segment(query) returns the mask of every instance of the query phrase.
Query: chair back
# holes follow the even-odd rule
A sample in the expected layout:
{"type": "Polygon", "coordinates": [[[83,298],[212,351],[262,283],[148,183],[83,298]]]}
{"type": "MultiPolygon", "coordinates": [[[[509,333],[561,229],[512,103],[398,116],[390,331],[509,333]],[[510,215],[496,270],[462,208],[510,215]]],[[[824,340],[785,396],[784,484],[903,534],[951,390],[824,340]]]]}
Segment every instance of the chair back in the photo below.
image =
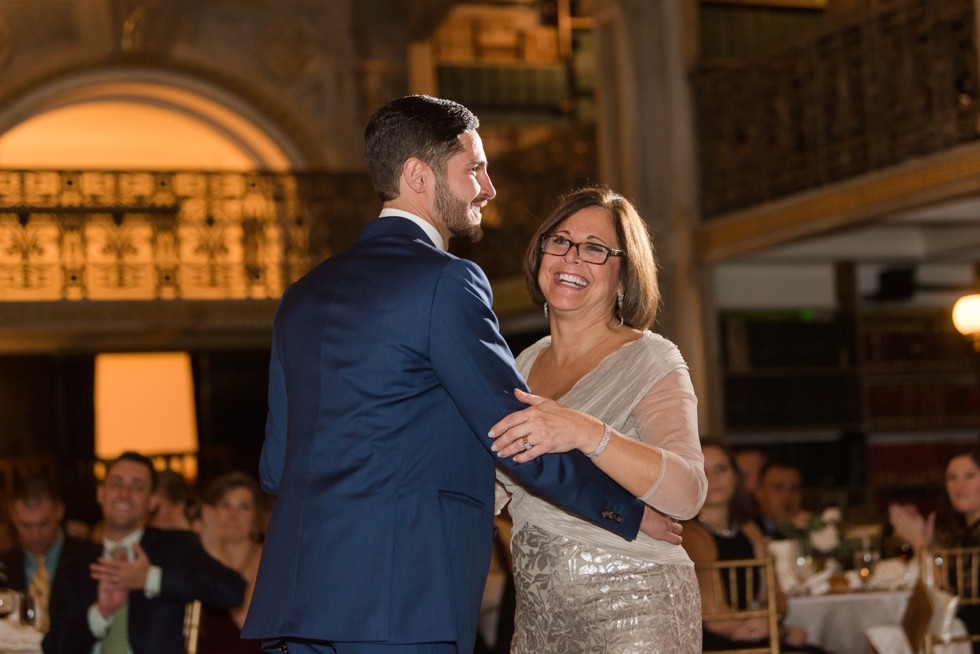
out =
{"type": "MultiPolygon", "coordinates": [[[[942,607],[932,607],[938,612],[933,621],[932,628],[925,636],[924,647],[926,654],[931,654],[939,643],[955,643],[980,642],[980,631],[974,630],[963,635],[956,634],[950,627],[956,608],[980,606],[980,547],[956,547],[952,548],[932,548],[925,553],[923,575],[936,591],[948,593],[947,597],[952,596],[955,600],[951,605],[951,615],[943,615],[942,607]],[[939,617],[944,624],[936,624],[939,617]]],[[[979,607],[973,610],[980,611],[979,607]]]]}
{"type": "Polygon", "coordinates": [[[183,634],[184,634],[186,654],[197,654],[198,646],[201,614],[202,606],[200,600],[195,600],[186,604],[185,609],[183,634]]]}
{"type": "MultiPolygon", "coordinates": [[[[773,557],[724,561],[697,564],[698,573],[701,578],[702,602],[702,618],[704,623],[765,617],[769,625],[769,643],[764,646],[748,646],[742,649],[725,649],[726,654],[757,654],[776,653],[780,652],[779,637],[778,588],[773,557]]],[[[715,651],[704,648],[704,652],[715,651]]]]}

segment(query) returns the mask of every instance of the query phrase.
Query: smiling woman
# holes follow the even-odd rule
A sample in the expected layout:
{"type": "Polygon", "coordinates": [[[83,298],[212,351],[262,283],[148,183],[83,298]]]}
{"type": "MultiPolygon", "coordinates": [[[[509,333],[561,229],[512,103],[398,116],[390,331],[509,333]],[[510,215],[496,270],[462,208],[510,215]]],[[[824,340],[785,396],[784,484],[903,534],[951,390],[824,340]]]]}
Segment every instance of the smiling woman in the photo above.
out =
{"type": "Polygon", "coordinates": [[[687,368],[676,346],[648,330],[654,320],[659,296],[652,246],[644,223],[628,200],[605,188],[586,188],[566,196],[538,229],[525,254],[525,276],[532,296],[550,318],[550,334],[520,353],[516,363],[534,395],[517,394],[530,408],[510,415],[493,427],[498,454],[522,463],[549,453],[578,449],[600,469],[648,505],[643,532],[634,542],[624,542],[534,496],[502,472],[497,475],[510,497],[510,513],[514,521],[512,545],[518,603],[511,652],[532,654],[596,651],[650,651],[699,652],[701,639],[697,584],[690,558],[677,546],[679,526],[662,515],[691,517],[701,508],[707,484],[698,440],[696,401],[687,368]],[[596,560],[611,562],[597,568],[596,560]]]}

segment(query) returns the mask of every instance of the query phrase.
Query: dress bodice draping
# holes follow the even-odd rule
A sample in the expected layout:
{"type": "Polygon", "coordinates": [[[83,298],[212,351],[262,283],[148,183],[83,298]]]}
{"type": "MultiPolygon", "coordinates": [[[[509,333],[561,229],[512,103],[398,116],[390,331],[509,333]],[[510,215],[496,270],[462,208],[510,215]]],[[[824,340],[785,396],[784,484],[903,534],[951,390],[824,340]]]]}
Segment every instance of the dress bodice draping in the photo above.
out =
{"type": "MultiPolygon", "coordinates": [[[[623,435],[662,448],[664,462],[652,487],[642,498],[650,505],[672,516],[689,517],[697,512],[703,503],[706,485],[697,427],[696,400],[685,362],[675,344],[647,330],[641,337],[624,345],[609,355],[583,377],[558,401],[564,406],[594,415],[623,435]]],[[[553,532],[641,560],[688,565],[693,565],[683,548],[655,540],[641,533],[634,541],[628,542],[593,526],[525,490],[505,473],[499,470],[498,479],[511,498],[509,508],[516,532],[529,522],[553,532]]],[[[529,347],[517,358],[518,369],[526,378],[536,358],[551,342],[550,335],[529,347]]]]}

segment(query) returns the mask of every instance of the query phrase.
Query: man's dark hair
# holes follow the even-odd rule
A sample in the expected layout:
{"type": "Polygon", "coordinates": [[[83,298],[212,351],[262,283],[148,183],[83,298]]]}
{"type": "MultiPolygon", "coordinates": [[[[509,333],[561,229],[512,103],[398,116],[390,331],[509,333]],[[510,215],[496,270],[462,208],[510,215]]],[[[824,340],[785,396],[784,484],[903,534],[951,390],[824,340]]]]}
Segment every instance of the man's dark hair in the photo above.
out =
{"type": "Polygon", "coordinates": [[[194,490],[182,474],[172,470],[166,469],[156,473],[157,479],[157,487],[160,495],[173,504],[181,504],[190,505],[196,500],[194,490]]]}
{"type": "Polygon", "coordinates": [[[12,500],[20,502],[28,507],[36,507],[45,499],[49,499],[56,504],[63,502],[60,487],[45,475],[30,475],[17,481],[13,489],[12,500]]]}
{"type": "Polygon", "coordinates": [[[118,463],[122,461],[129,461],[143,465],[147,467],[150,473],[151,491],[156,489],[158,481],[158,474],[151,459],[139,453],[132,451],[126,451],[121,454],[115,459],[109,462],[106,466],[106,476],[108,476],[112,468],[118,463]]]}
{"type": "Polygon", "coordinates": [[[802,480],[802,471],[799,466],[784,459],[772,458],[774,459],[768,459],[761,467],[759,471],[759,480],[760,484],[765,475],[773,468],[789,469],[798,473],[802,480]]]}
{"type": "Polygon", "coordinates": [[[393,101],[378,109],[370,119],[365,132],[364,155],[373,186],[383,201],[393,200],[399,196],[399,180],[403,163],[412,157],[419,158],[439,174],[443,174],[449,158],[463,149],[458,137],[465,132],[478,129],[479,120],[469,109],[454,101],[423,95],[411,95],[393,101]]]}

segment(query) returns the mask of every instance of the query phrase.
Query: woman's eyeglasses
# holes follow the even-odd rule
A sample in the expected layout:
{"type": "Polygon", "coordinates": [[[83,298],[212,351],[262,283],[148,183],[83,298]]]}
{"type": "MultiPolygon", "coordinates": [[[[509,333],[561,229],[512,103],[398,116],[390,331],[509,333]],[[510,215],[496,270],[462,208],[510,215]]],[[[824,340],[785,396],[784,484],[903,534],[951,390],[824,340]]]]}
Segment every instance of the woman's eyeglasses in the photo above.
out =
{"type": "Polygon", "coordinates": [[[557,234],[550,234],[542,237],[540,249],[542,253],[558,256],[563,256],[574,246],[579,258],[587,263],[603,265],[610,256],[621,257],[625,254],[624,250],[610,248],[601,244],[589,242],[577,243],[557,234]]]}

